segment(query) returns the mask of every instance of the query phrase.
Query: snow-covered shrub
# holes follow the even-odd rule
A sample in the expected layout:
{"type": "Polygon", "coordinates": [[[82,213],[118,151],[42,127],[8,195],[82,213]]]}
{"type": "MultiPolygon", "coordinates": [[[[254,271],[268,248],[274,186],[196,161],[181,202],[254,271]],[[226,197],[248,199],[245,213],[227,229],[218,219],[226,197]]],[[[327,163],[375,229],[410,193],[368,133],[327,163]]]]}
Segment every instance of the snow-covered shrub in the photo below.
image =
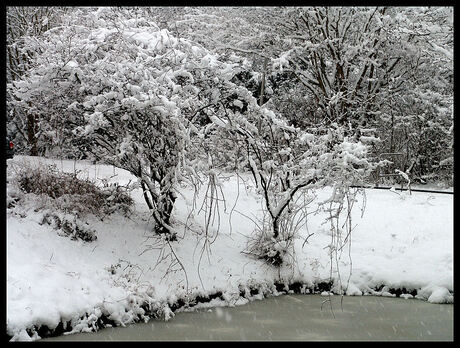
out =
{"type": "Polygon", "coordinates": [[[272,265],[276,267],[280,267],[284,262],[285,264],[287,255],[289,253],[292,246],[292,241],[293,235],[288,235],[286,240],[280,238],[276,239],[272,237],[270,238],[266,233],[262,232],[255,235],[254,239],[249,241],[247,248],[250,254],[254,255],[272,265]]]}
{"type": "Polygon", "coordinates": [[[8,185],[7,188],[7,198],[6,202],[7,208],[8,209],[14,208],[19,201],[23,198],[23,192],[18,188],[13,185],[8,185]]]}
{"type": "Polygon", "coordinates": [[[69,236],[73,241],[78,239],[89,242],[97,240],[96,232],[95,230],[85,226],[81,223],[77,221],[76,216],[74,214],[72,221],[65,217],[60,218],[59,214],[53,213],[45,213],[40,223],[41,225],[46,224],[51,226],[55,229],[61,231],[62,235],[69,236]]]}
{"type": "MultiPolygon", "coordinates": [[[[125,215],[129,213],[134,202],[128,193],[129,189],[116,184],[109,185],[105,184],[101,187],[88,179],[83,179],[78,176],[78,172],[72,173],[61,172],[54,165],[34,167],[25,166],[17,170],[13,183],[23,195],[32,195],[41,198],[41,205],[37,205],[36,209],[56,209],[60,211],[73,213],[80,217],[87,214],[93,214],[100,217],[119,211],[125,215]]],[[[18,201],[21,196],[16,193],[14,196],[19,198],[11,197],[10,205],[14,205],[18,201]]]]}
{"type": "Polygon", "coordinates": [[[17,182],[21,190],[27,193],[44,194],[52,198],[58,198],[64,195],[85,194],[90,194],[95,191],[96,188],[94,184],[88,180],[83,180],[77,177],[77,173],[67,173],[58,171],[56,165],[50,165],[48,166],[41,166],[33,168],[27,166],[19,170],[16,174],[17,182]]]}
{"type": "Polygon", "coordinates": [[[249,254],[257,257],[276,267],[287,266],[292,266],[294,261],[294,243],[300,228],[304,227],[307,222],[307,215],[314,213],[313,209],[309,211],[311,203],[315,197],[313,192],[310,193],[302,191],[294,197],[278,219],[279,223],[279,234],[277,238],[273,238],[273,219],[264,208],[264,213],[256,227],[255,231],[248,239],[245,251],[249,254]]]}
{"type": "Polygon", "coordinates": [[[104,180],[102,185],[101,192],[104,197],[104,204],[103,206],[104,214],[110,214],[115,212],[119,212],[126,216],[131,213],[131,209],[134,203],[133,198],[128,194],[131,189],[130,185],[124,186],[117,183],[108,183],[104,180]]]}

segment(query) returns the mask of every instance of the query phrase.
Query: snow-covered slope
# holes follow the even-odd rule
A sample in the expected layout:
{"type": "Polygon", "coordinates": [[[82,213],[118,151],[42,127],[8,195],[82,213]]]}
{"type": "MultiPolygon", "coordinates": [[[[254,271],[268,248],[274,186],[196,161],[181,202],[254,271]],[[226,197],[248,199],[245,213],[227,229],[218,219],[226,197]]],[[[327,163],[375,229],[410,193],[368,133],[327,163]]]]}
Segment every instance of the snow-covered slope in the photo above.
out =
{"type": "MultiPolygon", "coordinates": [[[[278,270],[244,253],[247,241],[254,229],[254,223],[244,215],[254,218],[259,214],[261,205],[249,181],[245,182],[236,175],[222,181],[226,202],[220,206],[220,222],[215,220],[206,237],[203,227],[204,213],[198,214],[200,203],[192,216],[188,216],[192,206],[193,191],[185,186],[174,210],[174,225],[183,231],[178,241],[169,243],[152,235],[147,207],[139,190],[131,192],[136,204],[133,214],[127,218],[115,213],[102,220],[90,216],[85,220],[97,233],[97,240],[92,242],[75,241],[59,235],[51,226],[39,224],[44,212],[16,207],[7,211],[7,334],[18,340],[33,339],[47,333],[38,329],[85,331],[109,324],[122,325],[137,320],[146,320],[154,314],[168,318],[174,315],[171,310],[187,299],[210,296],[227,305],[238,305],[248,301],[250,290],[258,289],[258,296],[278,293],[280,283],[301,283],[303,293],[319,284],[340,277],[349,295],[371,294],[393,296],[396,289],[405,289],[405,297],[411,297],[410,293],[421,299],[439,303],[453,302],[453,195],[366,190],[364,215],[361,219],[362,201],[357,202],[353,215],[352,243],[345,246],[339,259],[331,261],[327,247],[331,241],[328,225],[324,223],[324,213],[309,216],[308,228],[303,228],[295,245],[295,262],[293,266],[278,270]],[[188,218],[192,228],[184,231],[184,223],[188,218]],[[335,271],[338,263],[341,272],[335,271]]],[[[66,161],[18,156],[8,162],[8,191],[13,191],[14,171],[26,163],[54,163],[65,171],[81,170],[80,174],[96,180],[103,178],[125,184],[134,178],[127,172],[104,165],[96,165],[83,161],[66,161]]],[[[318,195],[317,202],[328,197],[331,189],[325,187],[318,195]]]]}

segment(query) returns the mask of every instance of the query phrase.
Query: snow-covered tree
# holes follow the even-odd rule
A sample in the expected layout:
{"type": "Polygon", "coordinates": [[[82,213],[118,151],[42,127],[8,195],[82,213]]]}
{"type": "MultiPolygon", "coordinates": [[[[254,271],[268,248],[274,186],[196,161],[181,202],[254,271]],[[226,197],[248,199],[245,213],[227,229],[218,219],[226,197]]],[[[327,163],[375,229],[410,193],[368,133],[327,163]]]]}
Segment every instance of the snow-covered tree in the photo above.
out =
{"type": "Polygon", "coordinates": [[[162,8],[151,11],[152,17],[157,19],[170,31],[199,43],[211,51],[216,53],[221,61],[231,62],[236,59],[243,59],[242,71],[235,75],[235,82],[248,88],[257,99],[260,105],[266,102],[273,94],[273,84],[268,73],[270,60],[280,54],[285,46],[280,37],[279,27],[272,23],[284,10],[278,7],[195,7],[193,8],[162,8]]]}
{"type": "Polygon", "coordinates": [[[233,81],[227,81],[228,88],[236,92],[239,98],[233,102],[239,107],[234,108],[221,104],[219,109],[208,109],[212,123],[207,126],[204,134],[217,149],[225,147],[228,152],[210,151],[210,156],[214,159],[231,157],[232,161],[220,161],[238,168],[245,168],[251,172],[257,191],[261,197],[266,218],[262,223],[261,233],[255,238],[255,242],[250,248],[252,253],[278,266],[286,262],[285,255],[292,246],[292,242],[296,235],[295,230],[288,227],[294,225],[299,213],[301,202],[297,200],[299,194],[326,185],[334,185],[334,192],[330,202],[343,201],[345,192],[350,185],[362,183],[374,166],[367,158],[368,146],[345,135],[343,129],[336,124],[332,125],[327,133],[319,132],[313,133],[289,125],[285,117],[259,105],[256,98],[244,87],[231,87],[233,81]],[[234,148],[226,146],[229,139],[234,148]],[[243,113],[243,104],[246,109],[243,113]]]}
{"type": "MultiPolygon", "coordinates": [[[[410,8],[388,7],[366,8],[321,7],[317,8],[289,8],[277,23],[289,48],[273,61],[273,67],[283,72],[284,79],[279,80],[281,86],[270,100],[270,107],[286,115],[293,124],[305,127],[327,126],[335,121],[357,138],[373,144],[376,157],[383,152],[404,152],[404,170],[427,169],[426,165],[420,166],[420,158],[427,156],[437,164],[436,155],[450,140],[442,141],[442,134],[451,140],[451,111],[453,93],[452,38],[452,8],[410,8]],[[423,134],[432,135],[430,148],[438,148],[432,152],[415,140],[421,140],[423,145],[428,141],[423,134]],[[420,117],[427,112],[431,115],[430,122],[420,122],[420,117]],[[401,123],[406,125],[401,132],[401,123]],[[397,141],[405,144],[396,146],[397,141]],[[437,82],[430,85],[429,80],[437,82]],[[436,131],[431,125],[436,124],[436,131]]],[[[450,150],[444,151],[444,159],[448,162],[450,150]]]]}
{"type": "MultiPolygon", "coordinates": [[[[7,26],[6,37],[6,77],[7,83],[19,79],[26,73],[29,68],[34,51],[29,45],[30,39],[41,36],[46,31],[55,26],[59,25],[61,18],[68,10],[68,8],[60,7],[16,7],[12,6],[6,8],[6,22],[7,26]]],[[[7,92],[7,131],[9,135],[15,143],[16,147],[19,151],[27,150],[34,155],[38,155],[36,131],[37,133],[36,117],[33,115],[28,115],[24,117],[13,108],[10,102],[12,96],[7,92]]]]}
{"type": "Polygon", "coordinates": [[[403,78],[390,80],[380,100],[380,119],[377,127],[382,139],[381,152],[403,152],[406,166],[412,176],[421,180],[432,178],[449,182],[452,178],[453,139],[453,43],[452,8],[438,8],[412,8],[400,10],[397,23],[393,30],[397,35],[394,39],[401,43],[401,49],[404,53],[404,68],[406,72],[403,78]]]}
{"type": "Polygon", "coordinates": [[[131,9],[102,8],[88,13],[82,20],[87,22],[85,26],[75,23],[49,30],[36,44],[40,49],[27,76],[11,85],[12,92],[18,100],[15,104],[26,113],[33,113],[39,116],[42,133],[55,131],[54,125],[58,124],[67,130],[65,135],[74,134],[73,139],[80,139],[86,147],[80,152],[89,152],[97,158],[125,169],[137,176],[144,192],[144,197],[154,217],[157,232],[174,235],[174,230],[170,225],[170,219],[176,196],[177,182],[184,178],[184,171],[195,172],[188,164],[186,154],[192,151],[191,132],[197,130],[192,123],[207,104],[216,104],[220,102],[213,88],[216,81],[230,79],[233,74],[232,67],[218,62],[215,56],[202,47],[184,39],[175,37],[166,29],[159,29],[155,24],[135,15],[131,9]]]}
{"type": "Polygon", "coordinates": [[[6,34],[7,44],[6,50],[7,58],[7,80],[10,81],[22,76],[27,69],[33,51],[29,50],[26,43],[26,39],[32,37],[38,37],[51,28],[59,24],[61,16],[68,10],[62,7],[23,7],[13,6],[6,8],[6,20],[8,29],[6,34]]]}

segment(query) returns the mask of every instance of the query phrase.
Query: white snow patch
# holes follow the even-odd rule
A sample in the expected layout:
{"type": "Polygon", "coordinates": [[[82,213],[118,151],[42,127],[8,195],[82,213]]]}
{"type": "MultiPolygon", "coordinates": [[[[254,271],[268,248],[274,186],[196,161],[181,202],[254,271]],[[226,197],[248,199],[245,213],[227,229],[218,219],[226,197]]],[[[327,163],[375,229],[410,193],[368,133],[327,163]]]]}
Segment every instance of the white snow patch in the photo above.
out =
{"type": "Polygon", "coordinates": [[[416,298],[424,299],[431,303],[440,303],[438,304],[447,303],[453,303],[453,296],[446,287],[439,286],[435,285],[428,285],[419,290],[416,296],[416,298]]]}
{"type": "Polygon", "coordinates": [[[351,296],[361,296],[363,294],[362,292],[355,284],[351,283],[349,283],[347,288],[346,291],[346,295],[351,296]]]}

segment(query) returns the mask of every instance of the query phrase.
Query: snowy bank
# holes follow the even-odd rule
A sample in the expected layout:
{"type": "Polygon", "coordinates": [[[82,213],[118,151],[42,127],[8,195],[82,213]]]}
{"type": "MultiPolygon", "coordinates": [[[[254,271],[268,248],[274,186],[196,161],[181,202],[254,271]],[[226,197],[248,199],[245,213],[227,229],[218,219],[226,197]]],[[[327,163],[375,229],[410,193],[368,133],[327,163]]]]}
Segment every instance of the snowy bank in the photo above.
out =
{"type": "MultiPolygon", "coordinates": [[[[220,214],[206,234],[204,230],[204,212],[198,213],[200,203],[192,216],[193,191],[185,186],[174,210],[174,225],[185,232],[173,243],[152,235],[148,209],[138,188],[131,193],[135,203],[134,211],[129,217],[113,214],[103,219],[89,216],[83,220],[97,233],[97,241],[86,242],[59,235],[50,225],[40,224],[44,212],[33,208],[33,201],[7,209],[7,333],[14,340],[29,340],[55,333],[89,331],[108,325],[123,325],[152,317],[171,318],[175,310],[206,301],[215,306],[221,305],[230,306],[243,304],[252,299],[292,291],[305,293],[331,291],[338,293],[340,283],[348,295],[371,295],[413,297],[435,303],[453,303],[453,195],[366,190],[365,199],[357,202],[353,214],[353,229],[351,241],[339,252],[340,260],[331,259],[327,246],[332,243],[328,224],[324,224],[325,212],[310,215],[308,225],[300,230],[300,236],[295,242],[293,266],[279,270],[244,252],[254,227],[254,222],[261,211],[261,203],[250,181],[233,175],[222,181],[226,202],[220,206],[220,214]],[[190,228],[184,229],[186,221],[191,222],[190,228]],[[327,288],[333,279],[332,289],[327,288]]],[[[17,188],[13,187],[15,171],[25,164],[56,164],[57,168],[70,172],[78,169],[80,174],[99,182],[102,178],[123,184],[136,180],[128,172],[105,165],[96,165],[83,161],[71,161],[17,156],[8,162],[8,178],[7,195],[12,196],[17,188]]],[[[312,205],[329,197],[330,188],[323,188],[312,205]]]]}

